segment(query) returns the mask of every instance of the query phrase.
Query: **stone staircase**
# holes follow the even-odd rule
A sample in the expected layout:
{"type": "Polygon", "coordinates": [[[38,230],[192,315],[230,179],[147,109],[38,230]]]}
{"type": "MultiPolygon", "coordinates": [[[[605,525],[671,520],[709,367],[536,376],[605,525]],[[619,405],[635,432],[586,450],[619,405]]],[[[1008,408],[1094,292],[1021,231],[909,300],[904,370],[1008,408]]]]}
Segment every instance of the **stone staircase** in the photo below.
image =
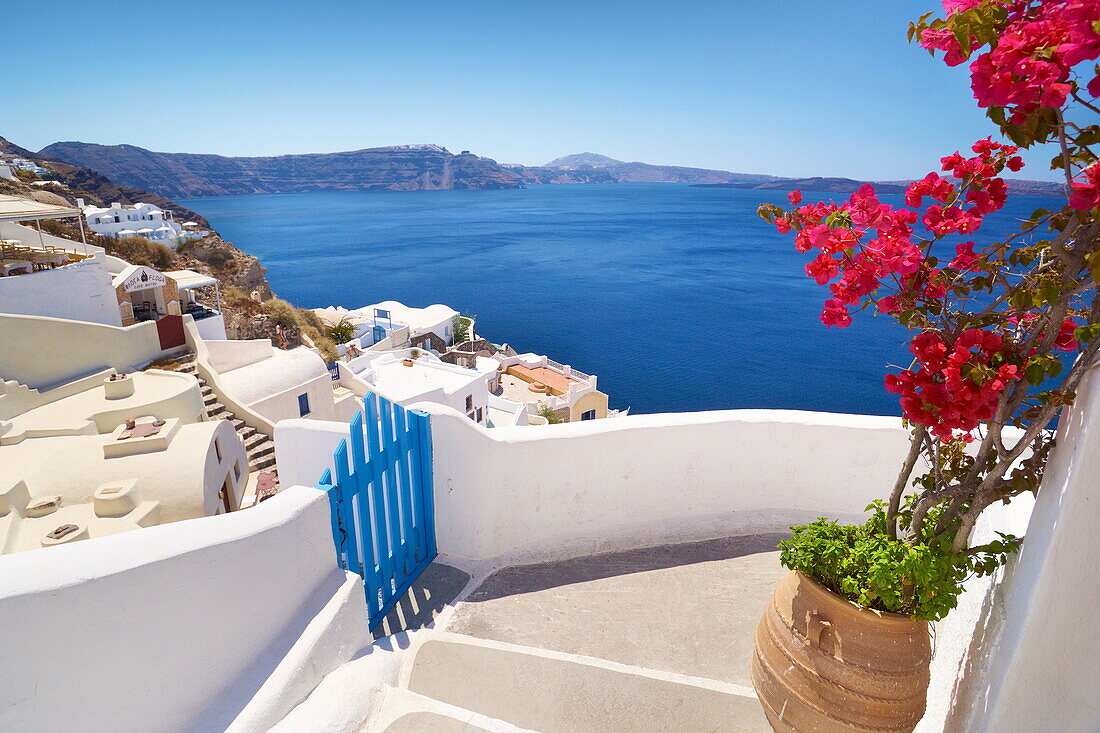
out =
{"type": "Polygon", "coordinates": [[[276,472],[275,446],[273,440],[239,418],[226,406],[218,401],[217,395],[205,380],[197,371],[194,354],[188,354],[178,359],[168,368],[193,375],[199,383],[207,415],[211,420],[227,420],[233,425],[246,450],[250,474],[266,471],[276,472]]]}
{"type": "MultiPolygon", "coordinates": [[[[595,733],[770,733],[771,729],[750,682],[755,627],[778,579],[786,575],[775,546],[785,533],[738,536],[631,550],[500,569],[452,596],[443,592],[444,608],[430,622],[377,642],[372,650],[333,674],[325,694],[312,695],[302,705],[297,727],[277,730],[335,730],[324,725],[302,727],[302,720],[324,720],[325,710],[348,705],[347,699],[370,700],[370,709],[355,717],[360,733],[476,733],[480,732],[595,733]],[[396,667],[396,673],[378,673],[387,663],[396,667]]],[[[401,602],[413,610],[436,601],[440,585],[427,583],[401,602]]]]}
{"type": "Polygon", "coordinates": [[[603,733],[642,733],[691,732],[764,733],[771,731],[752,689],[731,683],[612,662],[608,660],[436,631],[419,645],[396,686],[386,688],[380,708],[360,731],[392,733],[457,733],[534,731],[540,733],[565,733],[573,731],[599,731],[603,733]]]}

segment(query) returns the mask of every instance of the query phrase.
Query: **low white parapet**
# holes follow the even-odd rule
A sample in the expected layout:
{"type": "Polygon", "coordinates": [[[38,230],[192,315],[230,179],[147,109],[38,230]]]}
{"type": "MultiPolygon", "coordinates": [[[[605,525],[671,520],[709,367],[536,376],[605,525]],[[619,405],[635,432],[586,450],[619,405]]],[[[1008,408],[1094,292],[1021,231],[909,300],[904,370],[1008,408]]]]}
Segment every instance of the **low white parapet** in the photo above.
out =
{"type": "MultiPolygon", "coordinates": [[[[852,518],[861,515],[869,499],[887,494],[908,447],[908,435],[898,418],[774,410],[740,410],[642,415],[548,426],[484,428],[445,406],[419,402],[411,407],[431,413],[438,543],[441,553],[476,561],[534,562],[562,557],[744,533],[776,530],[823,515],[852,518]]],[[[348,425],[288,419],[276,428],[276,446],[281,478],[289,483],[315,483],[331,462],[331,452],[348,432],[348,425]]]]}
{"type": "Polygon", "coordinates": [[[304,699],[324,675],[370,644],[366,606],[359,585],[337,566],[326,495],[311,488],[293,487],[247,511],[163,525],[92,540],[0,557],[0,621],[5,629],[4,664],[0,664],[0,684],[5,702],[0,708],[0,730],[266,730],[304,699]]]}

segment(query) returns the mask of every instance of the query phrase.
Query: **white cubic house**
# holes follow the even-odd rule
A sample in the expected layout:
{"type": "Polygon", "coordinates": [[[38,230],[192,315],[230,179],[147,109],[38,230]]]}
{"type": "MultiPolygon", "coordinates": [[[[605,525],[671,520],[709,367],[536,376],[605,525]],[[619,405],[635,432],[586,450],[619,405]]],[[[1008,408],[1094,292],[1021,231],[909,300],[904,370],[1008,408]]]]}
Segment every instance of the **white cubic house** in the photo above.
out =
{"type": "Polygon", "coordinates": [[[137,236],[165,244],[176,244],[183,235],[183,227],[172,219],[171,212],[166,212],[156,205],[149,203],[141,203],[125,206],[116,202],[108,208],[88,206],[84,208],[83,212],[89,226],[98,235],[116,238],[137,236]]]}

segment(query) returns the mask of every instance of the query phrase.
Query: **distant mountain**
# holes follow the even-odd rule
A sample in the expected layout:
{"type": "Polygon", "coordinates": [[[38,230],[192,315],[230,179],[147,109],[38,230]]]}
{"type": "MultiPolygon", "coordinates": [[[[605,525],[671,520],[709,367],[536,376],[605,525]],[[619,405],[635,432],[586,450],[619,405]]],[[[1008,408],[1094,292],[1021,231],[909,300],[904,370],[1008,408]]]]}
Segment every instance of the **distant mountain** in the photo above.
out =
{"type": "Polygon", "coordinates": [[[520,188],[525,184],[520,176],[492,160],[465,152],[455,155],[437,145],[410,145],[376,148],[345,152],[264,157],[229,157],[217,155],[155,152],[131,145],[109,146],[77,142],[60,142],[46,147],[38,154],[97,170],[113,180],[168,196],[189,197],[266,193],[287,193],[326,190],[411,190],[520,188]]]}
{"type": "Polygon", "coordinates": [[[530,178],[560,177],[569,180],[533,180],[529,182],[603,182],[605,178],[612,182],[623,182],[721,183],[761,182],[775,180],[774,176],[738,173],[728,171],[677,166],[667,166],[636,162],[625,162],[595,153],[586,152],[561,157],[551,161],[543,166],[523,168],[521,173],[530,178]]]}
{"type": "Polygon", "coordinates": [[[102,204],[108,206],[112,203],[133,204],[144,202],[155,204],[164,210],[171,211],[175,217],[181,221],[191,221],[210,229],[210,224],[204,217],[163,197],[138,188],[117,184],[96,171],[45,155],[34,153],[0,137],[0,153],[18,156],[45,163],[58,174],[59,180],[71,189],[77,197],[84,194],[88,204],[102,204]]]}
{"type": "Polygon", "coordinates": [[[583,166],[598,167],[604,167],[623,164],[623,162],[603,155],[586,152],[584,153],[573,154],[554,159],[540,167],[547,168],[574,168],[583,166]]]}
{"type": "MultiPolygon", "coordinates": [[[[99,173],[120,184],[169,197],[195,197],[263,193],[288,193],[329,190],[366,191],[372,190],[513,189],[529,185],[609,183],[681,183],[727,187],[789,190],[798,189],[852,193],[864,182],[843,178],[790,178],[707,169],[623,161],[590,152],[562,156],[542,166],[506,165],[464,151],[456,155],[437,145],[402,145],[332,153],[253,157],[230,157],[218,155],[156,152],[130,145],[110,146],[77,142],[54,143],[38,153],[38,157],[63,162],[99,173]]],[[[1058,184],[1010,180],[1014,192],[1038,195],[1061,195],[1058,184]]],[[[881,193],[902,192],[908,184],[905,180],[875,183],[881,193]]]]}

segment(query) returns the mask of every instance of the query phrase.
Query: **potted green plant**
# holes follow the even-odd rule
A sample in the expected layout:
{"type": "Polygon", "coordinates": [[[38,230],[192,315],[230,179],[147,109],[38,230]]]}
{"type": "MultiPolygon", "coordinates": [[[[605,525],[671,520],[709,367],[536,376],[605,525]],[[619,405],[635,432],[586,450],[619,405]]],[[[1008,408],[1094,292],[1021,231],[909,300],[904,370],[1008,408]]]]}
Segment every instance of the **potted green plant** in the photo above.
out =
{"type": "Polygon", "coordinates": [[[758,627],[751,677],[775,730],[912,730],[924,713],[930,655],[928,626],[954,610],[967,577],[992,573],[1018,549],[1022,539],[1002,532],[991,542],[971,544],[975,523],[986,507],[1038,489],[1055,438],[1051,428],[1100,350],[1100,167],[1093,149],[1100,140],[1100,126],[1073,123],[1099,111],[1100,74],[1086,84],[1074,70],[1100,53],[1100,31],[1085,2],[1033,0],[946,0],[943,19],[927,14],[911,26],[910,37],[954,66],[970,58],[975,99],[1012,145],[986,139],[942,159],[942,170],[908,186],[903,207],[882,202],[871,186],[863,186],[845,202],[803,204],[798,190],[790,194],[791,209],[764,203],[758,212],[782,233],[793,233],[796,249],[814,255],[805,272],[831,291],[820,318],[826,326],[847,327],[858,311],[885,315],[911,330],[912,365],[885,377],[885,389],[897,394],[911,442],[895,484],[869,505],[870,518],[862,525],[842,525],[824,518],[792,529],[792,537],[780,544],[782,563],[792,572],[781,582],[758,627]],[[1011,238],[982,247],[972,241],[984,218],[1005,206],[1009,186],[1001,174],[1024,166],[1017,150],[1045,144],[1056,147],[1052,168],[1064,175],[1066,194],[1056,206],[1034,212],[1011,238]]]}

